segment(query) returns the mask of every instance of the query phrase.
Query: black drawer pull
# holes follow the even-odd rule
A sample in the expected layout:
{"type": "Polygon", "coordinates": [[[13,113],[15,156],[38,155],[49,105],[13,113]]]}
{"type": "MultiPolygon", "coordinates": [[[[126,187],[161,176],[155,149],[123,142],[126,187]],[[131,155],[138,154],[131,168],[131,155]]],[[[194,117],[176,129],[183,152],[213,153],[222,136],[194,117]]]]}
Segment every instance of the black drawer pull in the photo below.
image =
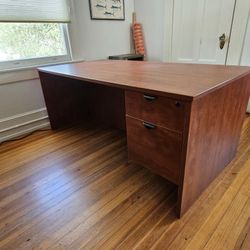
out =
{"type": "Polygon", "coordinates": [[[157,99],[157,97],[148,95],[143,95],[144,99],[148,101],[152,101],[157,99]]]}
{"type": "Polygon", "coordinates": [[[150,123],[144,122],[143,123],[144,127],[148,129],[154,129],[157,127],[155,125],[150,123]]]}

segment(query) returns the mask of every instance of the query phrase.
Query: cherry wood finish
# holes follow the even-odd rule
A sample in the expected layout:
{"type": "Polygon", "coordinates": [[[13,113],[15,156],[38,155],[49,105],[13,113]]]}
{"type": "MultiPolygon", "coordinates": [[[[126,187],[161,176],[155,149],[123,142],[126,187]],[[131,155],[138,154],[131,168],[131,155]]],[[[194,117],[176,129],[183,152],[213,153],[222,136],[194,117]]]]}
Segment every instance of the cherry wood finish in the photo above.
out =
{"type": "Polygon", "coordinates": [[[230,83],[226,86],[215,91],[193,102],[192,105],[189,124],[189,129],[187,141],[187,152],[185,157],[186,161],[183,167],[179,190],[178,203],[179,214],[184,214],[202,192],[214,179],[230,162],[235,157],[240,137],[240,133],[244,120],[248,100],[250,92],[250,78],[246,77],[230,83]]]}
{"type": "Polygon", "coordinates": [[[155,123],[156,124],[167,128],[176,131],[183,132],[184,128],[185,114],[185,102],[181,101],[177,99],[172,99],[164,97],[152,95],[144,93],[137,92],[131,91],[125,91],[126,114],[127,114],[132,116],[146,121],[155,123]]]}
{"type": "Polygon", "coordinates": [[[250,72],[249,67],[206,65],[172,64],[144,62],[112,61],[97,61],[47,67],[39,69],[40,76],[52,126],[54,128],[84,120],[97,122],[99,125],[124,129],[127,125],[127,133],[129,158],[144,165],[178,185],[178,197],[177,212],[178,216],[183,215],[190,207],[204,190],[235,156],[248,99],[250,92],[250,72]],[[126,103],[127,124],[125,125],[125,109],[124,98],[126,103]],[[150,100],[145,100],[144,95],[148,96],[150,100]]]}
{"type": "Polygon", "coordinates": [[[160,175],[177,184],[178,184],[181,164],[180,160],[182,147],[182,136],[177,133],[168,130],[164,128],[157,125],[154,127],[148,127],[143,120],[139,120],[126,115],[127,132],[128,152],[129,159],[133,161],[141,164],[147,167],[156,173],[160,175]]]}
{"type": "Polygon", "coordinates": [[[249,74],[249,67],[214,65],[206,65],[171,63],[148,62],[132,61],[116,61],[109,60],[105,61],[84,62],[39,68],[39,72],[47,72],[51,74],[63,76],[74,79],[78,79],[82,81],[92,82],[98,84],[116,87],[124,89],[137,90],[147,93],[153,93],[176,98],[190,100],[201,97],[203,95],[222,87],[230,82],[249,74]]]}
{"type": "Polygon", "coordinates": [[[39,72],[43,91],[48,112],[52,129],[56,129],[65,126],[76,124],[80,122],[91,121],[98,124],[103,127],[113,127],[125,130],[125,108],[124,93],[121,89],[106,87],[107,86],[89,84],[88,82],[72,79],[67,77],[59,76],[42,72],[39,72]]]}
{"type": "Polygon", "coordinates": [[[87,117],[86,102],[84,86],[81,81],[77,81],[69,78],[60,77],[50,74],[39,72],[42,87],[47,108],[48,113],[52,129],[56,129],[75,122],[82,120],[87,117]]]}

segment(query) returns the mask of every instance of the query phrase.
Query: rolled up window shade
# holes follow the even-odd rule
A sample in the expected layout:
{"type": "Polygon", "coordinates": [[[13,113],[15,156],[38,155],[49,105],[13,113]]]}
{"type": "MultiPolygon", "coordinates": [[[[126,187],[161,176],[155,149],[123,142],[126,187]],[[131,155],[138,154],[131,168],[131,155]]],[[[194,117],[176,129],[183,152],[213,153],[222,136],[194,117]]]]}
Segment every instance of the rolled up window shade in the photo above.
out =
{"type": "Polygon", "coordinates": [[[69,4],[68,0],[0,0],[0,22],[38,22],[63,23],[70,22],[69,4]]]}

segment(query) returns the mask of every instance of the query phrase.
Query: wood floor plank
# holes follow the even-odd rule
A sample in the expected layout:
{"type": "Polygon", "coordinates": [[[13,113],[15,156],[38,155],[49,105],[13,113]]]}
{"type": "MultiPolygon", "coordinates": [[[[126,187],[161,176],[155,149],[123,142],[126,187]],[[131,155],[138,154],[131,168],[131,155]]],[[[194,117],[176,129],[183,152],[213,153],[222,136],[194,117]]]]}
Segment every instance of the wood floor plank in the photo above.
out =
{"type": "Polygon", "coordinates": [[[110,238],[102,240],[104,242],[99,242],[97,246],[102,247],[106,249],[130,249],[134,248],[136,244],[140,244],[140,242],[144,237],[145,235],[150,233],[153,227],[163,218],[168,214],[168,211],[172,209],[171,205],[173,205],[175,201],[174,196],[175,192],[170,189],[171,194],[164,198],[161,204],[158,203],[157,207],[156,207],[149,213],[145,214],[141,213],[137,216],[132,217],[131,219],[118,230],[115,231],[110,238]],[[131,229],[132,226],[132,231],[131,229]]]}
{"type": "Polygon", "coordinates": [[[84,233],[85,237],[81,237],[70,245],[71,249],[81,248],[86,249],[97,248],[97,249],[102,247],[103,242],[105,242],[107,238],[111,237],[117,230],[125,224],[129,222],[136,214],[138,218],[145,215],[144,214],[151,210],[157,202],[155,202],[167,197],[163,191],[163,185],[158,186],[154,184],[153,185],[154,181],[148,183],[144,186],[135,194],[128,199],[121,203],[110,212],[104,217],[95,224],[94,227],[88,228],[85,234],[84,233]],[[145,199],[140,197],[144,197],[147,192],[147,198],[145,199]]]}
{"type": "Polygon", "coordinates": [[[91,131],[91,129],[85,128],[81,130],[75,129],[69,129],[66,134],[62,131],[56,131],[54,132],[50,131],[50,134],[45,134],[48,136],[44,136],[36,140],[36,134],[33,135],[24,139],[27,143],[22,143],[22,141],[12,142],[9,143],[7,142],[1,145],[1,158],[2,160],[6,160],[9,156],[17,156],[17,159],[22,159],[22,155],[19,153],[23,153],[25,152],[24,147],[27,151],[27,153],[31,152],[35,150],[38,150],[49,145],[50,144],[54,143],[61,139],[65,139],[70,138],[74,136],[76,137],[82,134],[81,131],[91,131]],[[19,144],[21,146],[15,146],[15,143],[19,144]]]}
{"type": "MultiPolygon", "coordinates": [[[[39,187],[39,183],[46,185],[46,181],[50,181],[50,177],[54,181],[56,181],[56,178],[62,178],[59,176],[65,175],[69,172],[75,171],[77,169],[79,172],[82,168],[78,169],[82,165],[87,165],[92,162],[95,157],[103,156],[99,154],[104,150],[110,149],[108,147],[114,147],[119,148],[119,143],[124,143],[120,145],[122,145],[124,150],[125,144],[125,140],[120,141],[120,138],[114,138],[109,140],[107,144],[98,143],[98,145],[95,152],[87,150],[83,147],[76,152],[77,157],[71,152],[73,155],[71,160],[68,160],[63,157],[62,162],[61,160],[54,162],[52,159],[52,164],[46,163],[42,165],[38,163],[36,165],[38,169],[35,174],[26,176],[25,174],[23,177],[24,178],[17,182],[15,182],[9,187],[3,185],[0,191],[0,195],[2,206],[6,198],[6,203],[23,195],[23,192],[31,191],[35,188],[39,187]],[[112,143],[118,143],[113,146],[112,143]],[[10,195],[14,193],[14,195],[10,195]]],[[[105,156],[99,157],[97,163],[101,160],[102,162],[105,158],[105,156]]],[[[112,151],[115,148],[111,148],[112,151]]],[[[108,152],[104,152],[105,155],[108,152]]],[[[67,155],[67,152],[64,153],[67,155]]],[[[86,170],[86,167],[83,169],[86,170]]],[[[110,155],[110,151],[108,155],[110,155]]]]}
{"type": "Polygon", "coordinates": [[[238,194],[241,187],[250,175],[249,166],[250,161],[247,161],[243,167],[246,170],[240,173],[224,194],[220,199],[217,204],[218,205],[213,206],[211,210],[209,211],[209,215],[203,218],[206,220],[202,221],[202,225],[200,228],[196,227],[194,229],[190,228],[195,225],[195,221],[191,224],[187,224],[183,228],[181,232],[185,235],[185,239],[181,238],[184,237],[179,234],[175,239],[169,246],[170,249],[175,249],[177,246],[188,249],[202,249],[205,245],[207,240],[213,233],[218,224],[221,223],[221,219],[224,215],[228,208],[231,204],[233,200],[238,194]]]}
{"type": "Polygon", "coordinates": [[[225,215],[220,224],[216,229],[215,231],[203,249],[233,249],[233,247],[237,239],[240,234],[244,224],[243,223],[248,219],[250,211],[249,204],[250,203],[245,201],[246,197],[244,196],[239,197],[241,198],[236,199],[238,203],[238,204],[234,203],[233,205],[225,215]],[[242,223],[243,219],[245,221],[242,223]]]}
{"type": "Polygon", "coordinates": [[[87,178],[89,176],[99,171],[101,172],[102,169],[106,164],[111,162],[122,157],[125,158],[126,156],[126,152],[125,147],[123,139],[122,141],[115,142],[107,146],[96,151],[96,152],[78,160],[73,162],[66,167],[68,168],[62,168],[63,171],[56,171],[49,174],[43,178],[34,178],[31,183],[25,183],[21,185],[13,185],[13,193],[11,188],[3,189],[0,193],[4,195],[4,196],[9,195],[9,202],[4,207],[3,200],[1,200],[2,204],[1,208],[0,221],[4,214],[4,213],[9,212],[13,209],[21,209],[30,203],[37,201],[34,199],[40,199],[41,196],[38,197],[33,195],[32,192],[38,189],[42,189],[45,197],[49,195],[52,191],[54,193],[57,189],[65,187],[71,181],[77,181],[77,179],[87,178]],[[69,175],[68,179],[63,182],[60,181],[63,175],[69,175]],[[92,160],[97,156],[99,158],[94,161],[92,160]]]}
{"type": "MultiPolygon", "coordinates": [[[[53,152],[49,152],[49,156],[47,155],[42,155],[40,158],[39,152],[36,151],[34,154],[38,153],[36,159],[30,160],[28,163],[26,159],[25,162],[17,163],[21,165],[19,165],[18,169],[14,168],[7,173],[0,174],[0,185],[3,187],[7,187],[20,180],[25,176],[26,180],[30,176],[38,171],[40,171],[45,168],[46,169],[52,165],[55,165],[55,167],[62,165],[62,164],[67,165],[67,161],[65,159],[68,151],[68,159],[73,160],[79,153],[79,151],[77,155],[77,150],[86,150],[90,153],[91,148],[89,148],[89,144],[94,146],[98,145],[102,146],[105,142],[104,138],[108,139],[112,132],[105,134],[102,133],[97,136],[92,135],[91,137],[87,137],[88,140],[84,143],[83,138],[78,139],[74,144],[70,143],[67,145],[62,144],[62,147],[54,149],[53,152]],[[57,164],[57,159],[61,159],[61,163],[57,164]],[[40,167],[34,168],[33,166],[35,165],[40,167]]],[[[1,162],[2,165],[6,164],[1,162]]],[[[14,163],[10,166],[13,167],[14,163]]]]}
{"type": "Polygon", "coordinates": [[[137,227],[132,231],[131,231],[121,240],[117,243],[112,241],[112,239],[106,243],[104,244],[116,244],[116,248],[119,249],[131,249],[136,248],[136,246],[141,244],[145,237],[150,234],[163,219],[168,216],[169,213],[173,210],[175,206],[173,206],[175,199],[175,192],[173,192],[171,196],[170,196],[160,204],[158,206],[152,213],[139,223],[137,227]]]}
{"type": "MultiPolygon", "coordinates": [[[[81,244],[80,247],[86,249],[97,248],[111,249],[115,247],[117,243],[121,241],[130,231],[130,230],[134,231],[135,227],[146,217],[163,201],[167,201],[169,196],[172,191],[169,185],[165,185],[159,181],[159,186],[154,184],[149,189],[143,188],[143,192],[147,191],[147,199],[145,195],[138,193],[134,200],[131,201],[128,207],[124,212],[120,213],[120,207],[118,207],[109,214],[107,215],[105,219],[101,221],[101,224],[97,226],[99,230],[99,234],[94,227],[91,230],[93,236],[88,238],[84,244],[81,244]],[[115,212],[118,216],[114,216],[115,212]]],[[[77,245],[73,245],[73,249],[77,245]]],[[[89,229],[87,233],[89,236],[89,229]]]]}
{"type": "Polygon", "coordinates": [[[246,219],[244,227],[235,244],[234,249],[235,250],[243,249],[247,250],[245,249],[250,249],[250,215],[247,216],[249,216],[247,220],[246,219]]]}
{"type": "MultiPolygon", "coordinates": [[[[42,156],[46,157],[50,155],[50,153],[63,148],[67,145],[73,144],[78,141],[80,141],[84,138],[91,136],[95,141],[97,133],[102,136],[104,135],[103,130],[97,129],[88,129],[81,131],[76,130],[76,132],[71,131],[70,133],[63,133],[59,135],[56,134],[55,139],[52,135],[51,138],[44,138],[34,143],[30,143],[29,145],[21,147],[16,150],[8,152],[4,154],[1,154],[0,163],[1,164],[0,175],[1,175],[7,171],[8,173],[12,169],[20,168],[20,166],[24,165],[42,156]]],[[[106,133],[112,133],[112,131],[106,131],[106,133]]]]}
{"type": "Polygon", "coordinates": [[[179,248],[185,249],[188,243],[196,233],[206,220],[206,218],[210,215],[212,210],[221,199],[231,184],[235,179],[237,175],[231,174],[232,170],[233,172],[240,167],[238,166],[242,167],[242,164],[249,158],[247,153],[246,153],[240,157],[231,165],[232,169],[230,169],[230,166],[214,181],[197,201],[191,209],[179,220],[167,227],[164,233],[158,237],[157,241],[154,245],[154,249],[160,249],[165,246],[169,247],[174,241],[179,248]]]}
{"type": "Polygon", "coordinates": [[[69,223],[66,227],[61,229],[56,235],[59,235],[59,240],[55,247],[58,246],[63,246],[66,248],[82,237],[83,232],[95,224],[113,210],[118,205],[126,200],[133,194],[139,190],[147,184],[150,180],[150,175],[143,170],[142,170],[137,177],[137,179],[135,175],[129,182],[125,184],[126,189],[124,190],[122,186],[123,191],[119,188],[107,193],[105,198],[104,197],[98,201],[91,207],[89,209],[82,213],[69,223]]]}
{"type": "MultiPolygon", "coordinates": [[[[16,210],[15,204],[10,204],[15,208],[14,213],[11,208],[8,210],[12,212],[8,214],[1,220],[0,227],[2,233],[9,231],[12,227],[12,223],[18,223],[19,226],[26,223],[31,219],[36,217],[41,214],[44,210],[44,206],[46,206],[46,214],[48,209],[65,200],[68,198],[81,188],[88,185],[97,180],[99,180],[100,174],[104,176],[109,173],[116,168],[117,168],[117,164],[121,164],[124,160],[126,156],[113,157],[99,165],[100,168],[98,172],[90,173],[80,174],[80,176],[74,179],[70,182],[65,183],[61,181],[58,190],[54,185],[49,191],[49,193],[43,191],[41,195],[36,197],[29,202],[26,201],[27,206],[24,206],[20,209],[18,209],[18,200],[16,205],[17,209],[16,210]],[[5,226],[7,222],[8,226],[5,226]],[[84,178],[80,178],[84,176],[84,178]]],[[[130,169],[130,173],[127,173],[128,170],[122,168],[125,177],[129,174],[133,173],[138,169],[130,169]]]]}
{"type": "MultiPolygon", "coordinates": [[[[111,171],[105,175],[86,186],[83,182],[82,186],[78,187],[75,192],[61,201],[53,202],[52,207],[48,202],[45,206],[39,216],[32,216],[31,220],[25,219],[26,223],[17,228],[11,233],[5,234],[5,239],[0,242],[0,247],[7,242],[11,242],[11,241],[17,234],[19,235],[17,243],[20,243],[23,239],[29,237],[37,233],[41,234],[43,229],[46,233],[51,230],[53,224],[61,229],[61,223],[64,224],[66,220],[72,220],[72,217],[76,217],[78,222],[78,214],[85,209],[89,210],[89,206],[92,207],[99,207],[95,203],[102,196],[103,192],[107,192],[108,189],[112,189],[114,184],[112,181],[113,177],[119,174],[120,178],[127,178],[131,175],[127,169],[127,174],[125,174],[126,169],[123,164],[111,171]],[[96,193],[91,190],[95,186],[102,191],[97,193],[96,193]],[[108,181],[109,185],[105,182],[108,181]]],[[[99,202],[106,203],[107,200],[105,195],[99,202]]],[[[117,193],[113,192],[112,197],[117,193]]],[[[139,181],[137,185],[140,185],[139,181]]],[[[132,184],[131,187],[135,187],[132,184]]]]}
{"type": "Polygon", "coordinates": [[[249,196],[244,195],[244,189],[250,189],[249,181],[250,183],[250,177],[245,182],[242,188],[237,194],[237,195],[224,215],[220,222],[217,226],[208,242],[205,245],[204,249],[219,249],[223,247],[227,249],[233,246],[240,234],[244,227],[244,222],[247,221],[250,215],[250,200],[249,196]]]}
{"type": "Polygon", "coordinates": [[[223,171],[201,196],[188,212],[180,219],[176,218],[175,209],[177,188],[139,165],[127,162],[126,136],[118,130],[94,128],[89,125],[55,131],[48,131],[38,132],[15,142],[0,143],[0,249],[8,250],[31,249],[117,249],[121,250],[132,249],[193,249],[226,249],[250,249],[250,117],[247,117],[243,127],[237,155],[227,168],[223,171]]]}
{"type": "MultiPolygon", "coordinates": [[[[227,213],[228,208],[229,208],[240,193],[239,189],[243,186],[244,183],[248,183],[248,179],[244,179],[243,184],[238,181],[235,181],[225,194],[223,198],[221,199],[211,212],[209,216],[207,216],[206,220],[201,227],[196,233],[192,240],[190,241],[188,247],[187,245],[187,249],[191,249],[195,248],[200,249],[204,247],[209,239],[211,238],[217,226],[221,224],[223,216],[227,213]],[[237,188],[238,185],[238,190],[237,188]]],[[[230,221],[230,217],[228,218],[230,226],[234,222],[230,221]]],[[[245,168],[249,170],[249,165],[244,165],[248,168],[245,168]]],[[[248,177],[249,179],[249,174],[248,177]]]]}

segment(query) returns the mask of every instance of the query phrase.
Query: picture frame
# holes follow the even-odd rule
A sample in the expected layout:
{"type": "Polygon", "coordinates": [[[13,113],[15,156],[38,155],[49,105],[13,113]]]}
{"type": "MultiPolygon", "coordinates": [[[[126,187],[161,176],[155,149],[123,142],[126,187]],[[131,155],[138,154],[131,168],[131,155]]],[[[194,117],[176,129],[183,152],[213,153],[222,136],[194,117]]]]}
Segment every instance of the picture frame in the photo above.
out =
{"type": "Polygon", "coordinates": [[[125,19],[125,7],[124,0],[89,0],[89,4],[90,14],[92,20],[115,20],[124,21],[125,19]]]}

